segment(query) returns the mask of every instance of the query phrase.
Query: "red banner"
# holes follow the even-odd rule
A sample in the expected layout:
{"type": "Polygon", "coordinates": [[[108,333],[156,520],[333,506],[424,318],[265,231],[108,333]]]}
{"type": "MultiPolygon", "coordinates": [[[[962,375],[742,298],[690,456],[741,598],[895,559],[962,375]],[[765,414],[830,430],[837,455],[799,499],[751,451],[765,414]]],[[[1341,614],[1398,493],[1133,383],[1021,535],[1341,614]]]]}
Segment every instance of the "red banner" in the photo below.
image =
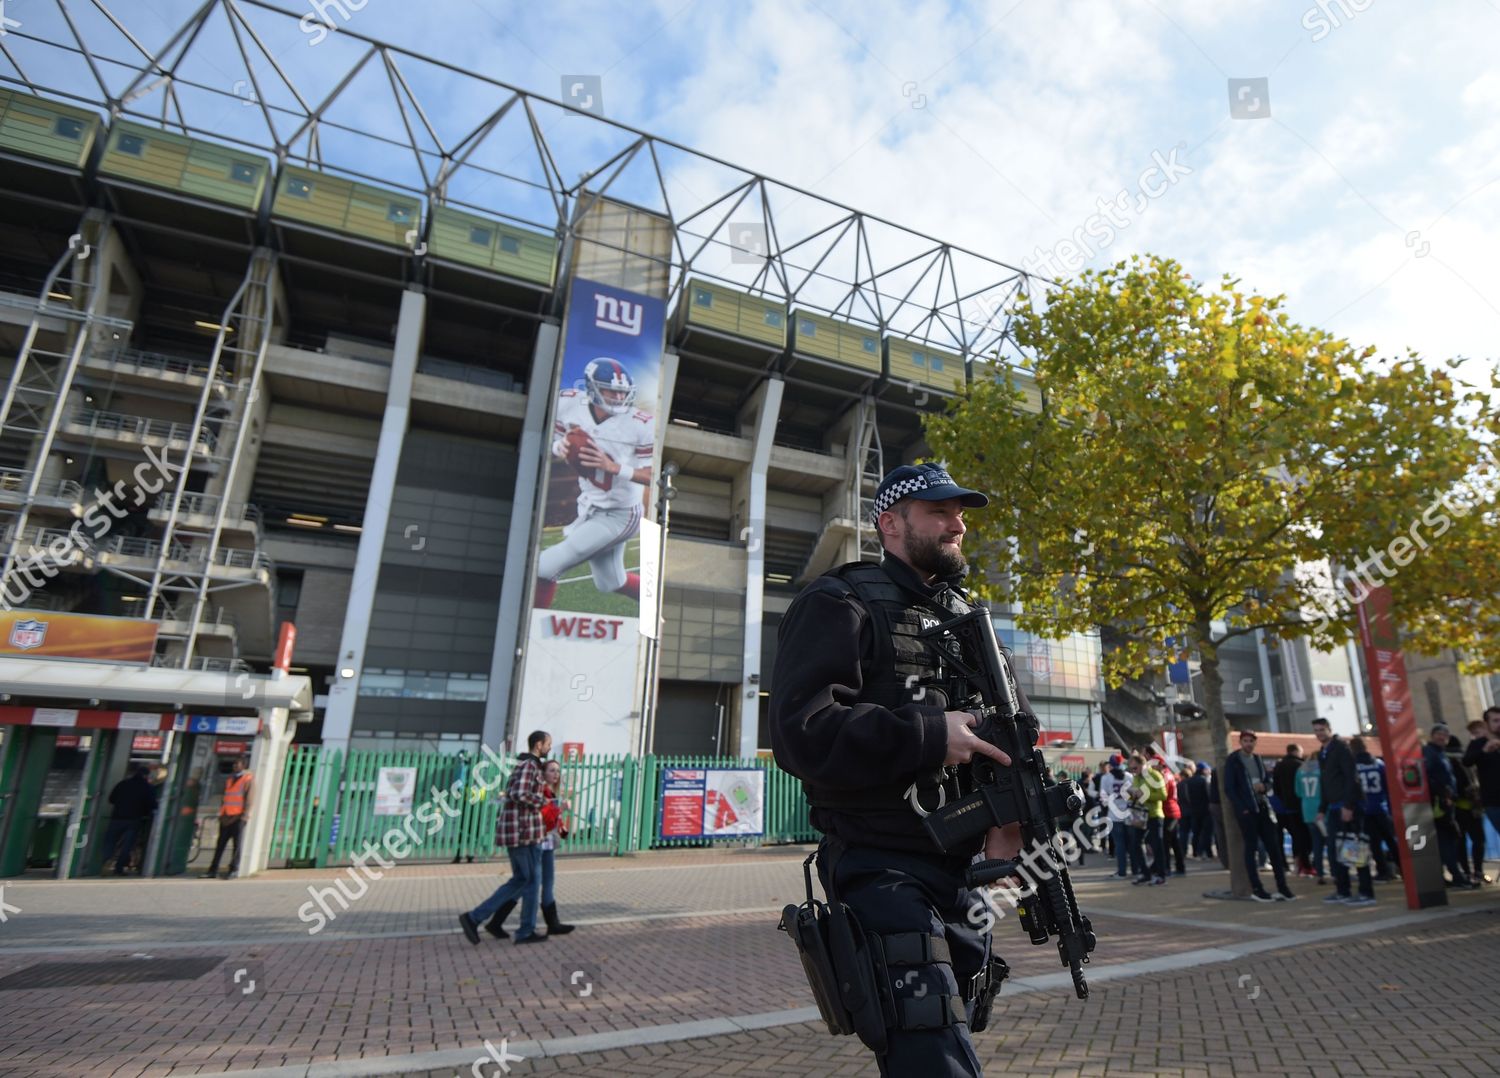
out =
{"type": "Polygon", "coordinates": [[[1360,635],[1364,653],[1374,720],[1380,739],[1408,906],[1412,909],[1448,904],[1436,851],[1436,836],[1432,824],[1430,796],[1422,760],[1422,745],[1415,718],[1399,632],[1391,615],[1391,596],[1388,586],[1373,588],[1358,606],[1360,635]]]}

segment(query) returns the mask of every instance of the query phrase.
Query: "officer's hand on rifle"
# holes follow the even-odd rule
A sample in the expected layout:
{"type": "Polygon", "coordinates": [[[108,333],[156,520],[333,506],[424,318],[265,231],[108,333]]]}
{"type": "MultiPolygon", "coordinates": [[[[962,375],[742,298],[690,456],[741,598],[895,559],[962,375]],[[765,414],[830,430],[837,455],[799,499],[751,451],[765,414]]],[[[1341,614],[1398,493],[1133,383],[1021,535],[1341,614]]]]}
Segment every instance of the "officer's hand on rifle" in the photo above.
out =
{"type": "Polygon", "coordinates": [[[980,721],[973,713],[965,711],[947,711],[945,715],[948,729],[947,748],[944,765],[952,765],[970,762],[976,753],[990,757],[1002,765],[1011,765],[1011,759],[1004,751],[975,735],[970,729],[980,721]]]}
{"type": "Polygon", "coordinates": [[[984,855],[987,860],[1000,859],[1007,860],[1016,858],[1022,848],[1021,828],[1019,823],[1013,823],[1000,827],[993,827],[986,833],[984,855]]]}

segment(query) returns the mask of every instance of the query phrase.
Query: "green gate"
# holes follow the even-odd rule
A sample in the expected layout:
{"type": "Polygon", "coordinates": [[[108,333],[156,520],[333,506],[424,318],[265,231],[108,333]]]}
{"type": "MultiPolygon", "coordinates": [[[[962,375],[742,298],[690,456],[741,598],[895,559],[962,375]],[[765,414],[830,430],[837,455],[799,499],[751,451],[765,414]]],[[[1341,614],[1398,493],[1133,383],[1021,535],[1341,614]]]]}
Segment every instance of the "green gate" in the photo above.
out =
{"type": "MultiPolygon", "coordinates": [[[[324,749],[319,746],[292,746],[284,771],[269,852],[270,864],[291,867],[317,867],[348,862],[369,850],[385,858],[435,860],[467,856],[488,859],[497,855],[494,842],[495,824],[514,760],[435,753],[324,749]],[[406,768],[415,773],[409,812],[376,815],[376,792],[384,768],[406,768]]],[[[615,755],[564,763],[561,797],[569,803],[564,818],[569,834],[559,843],[560,854],[622,854],[641,849],[696,845],[757,845],[815,841],[799,782],[769,760],[615,755]],[[706,839],[661,839],[660,830],[662,772],[668,769],[709,767],[764,770],[764,835],[706,839]]]]}

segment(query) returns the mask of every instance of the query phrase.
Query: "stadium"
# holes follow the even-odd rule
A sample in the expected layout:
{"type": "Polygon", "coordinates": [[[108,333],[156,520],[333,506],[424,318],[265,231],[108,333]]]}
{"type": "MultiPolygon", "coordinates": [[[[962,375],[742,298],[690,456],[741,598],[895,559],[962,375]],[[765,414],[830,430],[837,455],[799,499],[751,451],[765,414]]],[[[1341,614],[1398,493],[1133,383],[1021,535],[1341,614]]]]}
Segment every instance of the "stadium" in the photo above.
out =
{"type": "MultiPolygon", "coordinates": [[[[40,813],[39,849],[99,828],[98,801],[133,759],[160,766],[189,823],[152,839],[156,866],[190,844],[194,806],[208,806],[229,757],[250,754],[262,782],[277,782],[292,747],[471,756],[543,726],[577,755],[635,753],[752,759],[769,747],[759,712],[770,691],[777,623],[800,587],[840,562],[879,556],[867,512],[880,475],[926,454],[921,425],[968,381],[1007,376],[1040,408],[1008,324],[1039,286],[1024,270],[611,120],[565,82],[557,100],[254,0],[207,4],[154,56],[102,8],[68,18],[37,3],[0,47],[13,70],[0,90],[0,352],[8,385],[0,412],[0,481],[6,608],[2,876],[23,870],[32,841],[15,841],[40,813]],[[637,518],[602,570],[583,557],[547,577],[537,565],[569,536],[590,479],[548,446],[561,395],[593,392],[573,364],[616,354],[581,352],[582,282],[637,300],[648,325],[630,321],[645,359],[629,373],[641,425],[637,518]],[[276,57],[317,45],[317,85],[299,85],[276,57]]],[[[1101,749],[1109,743],[1098,635],[1033,639],[1001,608],[995,622],[1050,742],[1101,749]]],[[[1225,659],[1231,721],[1259,724],[1312,716],[1311,694],[1282,693],[1282,661],[1321,680],[1353,683],[1356,664],[1319,674],[1308,656],[1251,642],[1225,659]]],[[[1151,697],[1123,693],[1117,711],[1154,715],[1151,697]]],[[[263,818],[248,840],[263,866],[272,822],[263,818]]],[[[98,871],[83,855],[66,874],[98,871]]]]}

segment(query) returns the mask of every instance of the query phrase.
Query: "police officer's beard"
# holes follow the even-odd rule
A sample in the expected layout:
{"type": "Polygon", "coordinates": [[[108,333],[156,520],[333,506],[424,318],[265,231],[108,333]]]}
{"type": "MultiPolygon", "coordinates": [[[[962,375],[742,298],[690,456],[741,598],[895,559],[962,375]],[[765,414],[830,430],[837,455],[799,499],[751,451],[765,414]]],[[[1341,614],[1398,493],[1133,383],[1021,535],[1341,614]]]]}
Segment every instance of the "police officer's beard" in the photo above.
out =
{"type": "Polygon", "coordinates": [[[950,551],[943,548],[939,537],[928,537],[913,535],[909,529],[906,538],[907,552],[911,565],[920,572],[934,574],[938,579],[964,575],[968,563],[960,551],[950,551]]]}

